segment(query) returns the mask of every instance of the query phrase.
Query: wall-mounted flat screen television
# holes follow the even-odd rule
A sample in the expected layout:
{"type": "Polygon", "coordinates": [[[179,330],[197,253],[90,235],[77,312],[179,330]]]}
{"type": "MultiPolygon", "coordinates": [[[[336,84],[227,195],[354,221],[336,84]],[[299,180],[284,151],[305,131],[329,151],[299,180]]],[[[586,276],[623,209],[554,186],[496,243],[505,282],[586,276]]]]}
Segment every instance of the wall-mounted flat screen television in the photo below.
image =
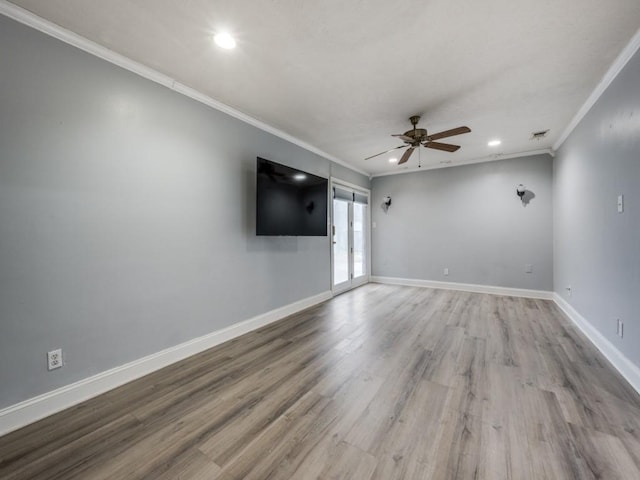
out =
{"type": "Polygon", "coordinates": [[[256,235],[275,236],[327,236],[327,198],[328,180],[324,178],[286,166],[258,157],[257,162],[257,181],[256,198],[257,202],[256,217],[256,235]]]}

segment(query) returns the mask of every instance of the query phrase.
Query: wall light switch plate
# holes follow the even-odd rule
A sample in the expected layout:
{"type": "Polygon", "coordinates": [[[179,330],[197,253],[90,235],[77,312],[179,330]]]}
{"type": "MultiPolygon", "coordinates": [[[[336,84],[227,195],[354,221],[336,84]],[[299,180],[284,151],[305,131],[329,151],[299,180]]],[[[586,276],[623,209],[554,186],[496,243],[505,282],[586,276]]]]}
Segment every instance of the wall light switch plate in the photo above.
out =
{"type": "Polygon", "coordinates": [[[533,269],[532,268],[532,264],[526,264],[525,267],[525,273],[532,273],[533,269]]]}
{"type": "Polygon", "coordinates": [[[624,325],[622,320],[618,319],[617,320],[617,333],[620,338],[623,338],[624,332],[624,325]]]}
{"type": "Polygon", "coordinates": [[[619,195],[618,198],[617,205],[618,213],[623,213],[624,209],[624,199],[623,195],[619,195]]]}
{"type": "Polygon", "coordinates": [[[443,274],[444,276],[448,276],[449,274],[449,270],[448,268],[444,268],[443,270],[443,274]]]}

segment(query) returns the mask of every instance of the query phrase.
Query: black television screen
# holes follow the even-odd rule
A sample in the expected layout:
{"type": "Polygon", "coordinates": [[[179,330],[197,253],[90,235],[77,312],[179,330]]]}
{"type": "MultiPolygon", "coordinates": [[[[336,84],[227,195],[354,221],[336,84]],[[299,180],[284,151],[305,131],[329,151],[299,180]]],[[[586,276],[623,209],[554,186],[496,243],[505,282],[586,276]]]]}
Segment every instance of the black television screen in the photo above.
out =
{"type": "Polygon", "coordinates": [[[328,179],[314,175],[258,157],[257,161],[256,218],[256,235],[279,236],[327,236],[327,197],[328,179]]]}

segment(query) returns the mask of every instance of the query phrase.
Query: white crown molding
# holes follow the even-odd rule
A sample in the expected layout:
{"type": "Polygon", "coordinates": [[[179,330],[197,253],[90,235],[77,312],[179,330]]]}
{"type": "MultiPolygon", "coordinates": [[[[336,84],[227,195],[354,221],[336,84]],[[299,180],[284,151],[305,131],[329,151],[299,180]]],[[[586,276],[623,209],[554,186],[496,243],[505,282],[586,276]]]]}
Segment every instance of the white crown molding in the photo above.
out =
{"type": "Polygon", "coordinates": [[[409,173],[445,168],[449,168],[486,162],[491,161],[503,160],[528,156],[541,155],[548,155],[555,156],[555,151],[549,147],[544,149],[535,150],[505,154],[493,154],[489,156],[460,161],[455,163],[430,165],[421,167],[406,168],[401,170],[395,170],[388,172],[379,173],[370,175],[370,178],[409,173]]]}
{"type": "Polygon", "coordinates": [[[476,293],[482,293],[507,296],[538,299],[553,299],[553,292],[547,291],[502,287],[496,286],[435,281],[419,279],[410,279],[393,277],[375,276],[371,276],[371,282],[378,283],[439,289],[462,291],[476,293]]]}
{"type": "Polygon", "coordinates": [[[553,300],[572,322],[591,342],[607,359],[613,366],[629,383],[640,395],[640,368],[633,363],[607,339],[588,321],[579,313],[563,298],[559,294],[554,293],[553,300]]]}
{"type": "Polygon", "coordinates": [[[553,150],[557,151],[605,91],[638,50],[640,47],[640,28],[627,45],[618,56],[590,95],[567,126],[553,146],[553,150]]]}
{"type": "Polygon", "coordinates": [[[142,358],[46,393],[0,410],[0,436],[56,413],[179,361],[279,320],[330,299],[333,295],[329,290],[270,311],[252,318],[142,358]]]}
{"type": "Polygon", "coordinates": [[[308,143],[233,108],[179,82],[174,79],[155,70],[96,43],[60,26],[42,18],[6,0],[0,0],[0,13],[12,19],[66,43],[172,90],[273,135],[278,137],[358,173],[369,177],[369,173],[327,153],[308,143]]]}

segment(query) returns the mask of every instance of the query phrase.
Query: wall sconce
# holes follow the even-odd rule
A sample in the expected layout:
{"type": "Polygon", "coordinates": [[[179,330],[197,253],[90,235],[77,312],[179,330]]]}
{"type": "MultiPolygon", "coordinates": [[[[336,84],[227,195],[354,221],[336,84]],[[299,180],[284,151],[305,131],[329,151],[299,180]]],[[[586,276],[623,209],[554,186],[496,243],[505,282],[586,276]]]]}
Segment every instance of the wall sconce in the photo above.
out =
{"type": "Polygon", "coordinates": [[[526,191],[526,189],[524,185],[523,184],[519,184],[516,189],[517,196],[519,197],[522,202],[523,200],[523,196],[525,195],[526,191]]]}
{"type": "Polygon", "coordinates": [[[389,206],[390,206],[392,201],[390,196],[387,196],[383,198],[383,201],[381,205],[382,210],[386,213],[388,210],[389,206]]]}

